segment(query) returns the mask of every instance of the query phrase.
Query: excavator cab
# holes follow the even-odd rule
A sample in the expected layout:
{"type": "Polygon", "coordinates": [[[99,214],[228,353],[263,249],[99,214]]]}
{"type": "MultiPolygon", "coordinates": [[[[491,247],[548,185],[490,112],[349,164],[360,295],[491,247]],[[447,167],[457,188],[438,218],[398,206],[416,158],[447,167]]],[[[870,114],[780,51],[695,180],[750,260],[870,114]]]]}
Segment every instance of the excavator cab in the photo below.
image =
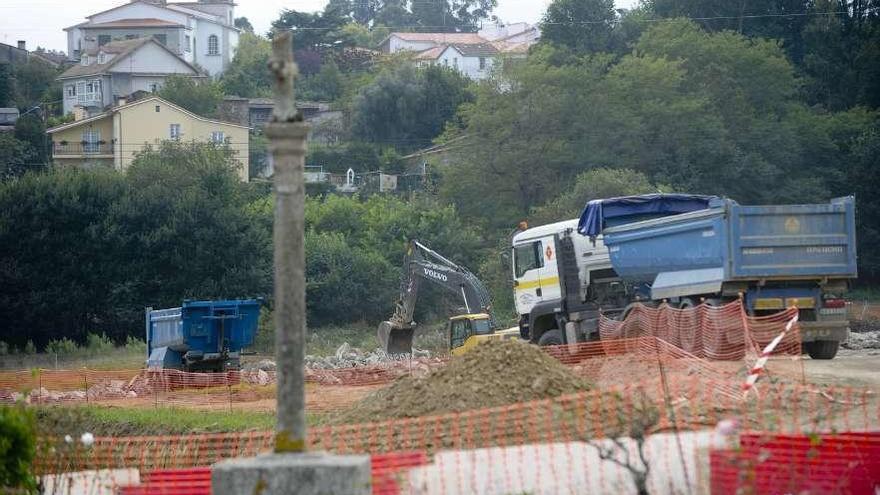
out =
{"type": "Polygon", "coordinates": [[[519,339],[519,332],[517,327],[506,330],[495,330],[492,326],[492,321],[489,315],[485,313],[478,314],[468,314],[456,316],[449,319],[448,326],[451,354],[455,356],[465,354],[479,344],[487,340],[504,339],[519,339]]]}

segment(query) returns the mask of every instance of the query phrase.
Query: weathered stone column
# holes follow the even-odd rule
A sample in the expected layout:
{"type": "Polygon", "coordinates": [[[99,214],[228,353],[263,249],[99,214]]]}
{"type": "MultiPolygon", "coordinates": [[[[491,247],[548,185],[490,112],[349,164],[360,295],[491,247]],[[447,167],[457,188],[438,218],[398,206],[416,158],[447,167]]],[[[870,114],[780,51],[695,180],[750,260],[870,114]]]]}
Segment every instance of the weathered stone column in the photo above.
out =
{"type": "Polygon", "coordinates": [[[275,78],[275,105],[272,122],[265,127],[274,163],[275,216],[274,221],[274,248],[276,355],[278,376],[277,391],[277,427],[273,454],[218,463],[212,469],[212,487],[214,495],[253,494],[269,495],[288,494],[317,495],[321,494],[364,495],[371,493],[369,456],[334,456],[323,453],[306,453],[306,435],[304,381],[304,355],[306,324],[304,230],[304,161],[308,128],[296,112],[293,93],[293,83],[297,70],[293,58],[291,36],[288,32],[278,33],[273,42],[273,56],[269,66],[275,78]]]}

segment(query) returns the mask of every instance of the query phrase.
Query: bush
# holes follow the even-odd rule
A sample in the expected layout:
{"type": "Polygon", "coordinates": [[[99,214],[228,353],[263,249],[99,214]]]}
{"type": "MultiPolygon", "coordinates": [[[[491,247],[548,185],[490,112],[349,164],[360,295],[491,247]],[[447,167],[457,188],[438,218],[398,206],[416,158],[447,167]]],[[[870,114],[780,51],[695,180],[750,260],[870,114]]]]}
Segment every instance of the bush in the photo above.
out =
{"type": "Polygon", "coordinates": [[[90,354],[98,354],[114,350],[114,346],[111,340],[103,333],[99,335],[97,334],[89,333],[87,337],[86,346],[90,354]]]}
{"type": "Polygon", "coordinates": [[[24,353],[27,355],[35,355],[37,351],[35,346],[32,340],[27,340],[27,341],[24,348],[24,353]]]}
{"type": "Polygon", "coordinates": [[[9,354],[9,345],[4,341],[0,341],[0,356],[5,356],[9,354]]]}
{"type": "Polygon", "coordinates": [[[126,351],[133,353],[138,353],[145,354],[147,349],[146,342],[136,337],[129,335],[127,338],[124,346],[126,351]]]}
{"type": "Polygon", "coordinates": [[[51,340],[46,347],[46,352],[50,354],[55,354],[59,356],[67,356],[75,354],[79,349],[76,343],[71,340],[66,338],[63,338],[59,340],[51,340]]]}
{"type": "Polygon", "coordinates": [[[36,423],[32,412],[21,405],[10,407],[0,407],[0,487],[22,490],[26,493],[36,491],[36,481],[31,470],[36,451],[36,423]]]}

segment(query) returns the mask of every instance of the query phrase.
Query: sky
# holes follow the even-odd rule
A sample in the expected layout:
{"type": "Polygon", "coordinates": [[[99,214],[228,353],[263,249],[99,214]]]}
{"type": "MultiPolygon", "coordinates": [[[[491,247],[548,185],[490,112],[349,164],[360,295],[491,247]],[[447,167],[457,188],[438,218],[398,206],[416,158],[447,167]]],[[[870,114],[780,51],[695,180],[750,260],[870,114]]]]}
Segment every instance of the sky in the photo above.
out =
{"type": "MultiPolygon", "coordinates": [[[[66,35],[63,28],[83,22],[86,16],[120,5],[129,0],[0,0],[0,42],[13,45],[19,40],[26,40],[29,51],[39,46],[46,48],[66,51],[66,35]]],[[[322,9],[328,0],[237,0],[236,17],[246,16],[260,34],[267,32],[272,21],[278,18],[280,10],[289,9],[304,11],[317,11],[322,9]]],[[[533,23],[538,22],[550,0],[498,0],[498,6],[494,13],[503,21],[508,23],[522,21],[533,23]]],[[[618,0],[615,5],[619,8],[630,8],[637,0],[618,0]]]]}

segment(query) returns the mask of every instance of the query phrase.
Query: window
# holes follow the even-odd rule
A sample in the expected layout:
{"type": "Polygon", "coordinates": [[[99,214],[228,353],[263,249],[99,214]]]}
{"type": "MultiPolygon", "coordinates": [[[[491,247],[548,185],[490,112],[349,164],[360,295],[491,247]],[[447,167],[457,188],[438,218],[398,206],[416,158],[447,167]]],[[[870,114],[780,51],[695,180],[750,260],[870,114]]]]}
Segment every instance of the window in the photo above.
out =
{"type": "Polygon", "coordinates": [[[165,34],[157,34],[153,35],[154,39],[163,45],[167,45],[167,35],[165,34]]]}
{"type": "Polygon", "coordinates": [[[158,83],[151,83],[150,86],[150,90],[153,94],[154,93],[158,92],[159,86],[158,88],[158,83]]]}
{"type": "Polygon", "coordinates": [[[519,245],[514,248],[515,272],[516,279],[522,277],[527,271],[542,267],[544,266],[544,259],[542,250],[541,241],[535,241],[535,242],[519,245]]]}
{"type": "Polygon", "coordinates": [[[181,136],[181,128],[180,124],[170,124],[169,132],[170,138],[170,139],[175,140],[179,140],[181,136]]]}
{"type": "Polygon", "coordinates": [[[75,91],[77,97],[78,103],[85,104],[98,103],[103,100],[102,89],[102,83],[100,79],[91,80],[78,82],[75,91]]]}
{"type": "Polygon", "coordinates": [[[185,38],[185,51],[187,52],[191,52],[191,37],[188,35],[186,35],[185,38]]]}
{"type": "Polygon", "coordinates": [[[223,144],[225,141],[225,136],[224,132],[220,131],[214,131],[211,135],[211,139],[212,143],[217,144],[223,144]]]}
{"type": "Polygon", "coordinates": [[[70,84],[65,86],[65,90],[67,97],[75,97],[77,93],[76,92],[76,86],[72,84],[70,84]]]}
{"type": "Polygon", "coordinates": [[[457,69],[458,67],[458,60],[456,56],[454,59],[453,57],[453,67],[457,69]]]}
{"type": "Polygon", "coordinates": [[[486,68],[486,58],[484,57],[479,57],[479,69],[481,70],[485,70],[486,68]]]}
{"type": "Polygon", "coordinates": [[[83,153],[96,153],[100,151],[100,131],[96,129],[90,129],[92,128],[83,131],[83,153]]]}
{"type": "Polygon", "coordinates": [[[101,46],[105,45],[111,42],[112,40],[111,36],[109,35],[99,35],[98,38],[98,45],[101,46]]]}
{"type": "Polygon", "coordinates": [[[155,111],[156,113],[160,113],[161,108],[160,105],[156,105],[155,107],[155,111]]]}
{"type": "Polygon", "coordinates": [[[98,62],[99,64],[103,64],[106,62],[106,58],[104,53],[103,52],[99,54],[98,58],[98,62]]]}
{"type": "Polygon", "coordinates": [[[210,35],[208,38],[208,55],[219,55],[219,41],[217,35],[210,35]]]}
{"type": "Polygon", "coordinates": [[[456,348],[461,346],[469,336],[468,321],[464,319],[454,320],[451,323],[450,333],[451,341],[451,348],[456,348]]]}
{"type": "Polygon", "coordinates": [[[89,56],[84,54],[83,53],[81,60],[81,65],[85,66],[89,65],[89,56]]]}

